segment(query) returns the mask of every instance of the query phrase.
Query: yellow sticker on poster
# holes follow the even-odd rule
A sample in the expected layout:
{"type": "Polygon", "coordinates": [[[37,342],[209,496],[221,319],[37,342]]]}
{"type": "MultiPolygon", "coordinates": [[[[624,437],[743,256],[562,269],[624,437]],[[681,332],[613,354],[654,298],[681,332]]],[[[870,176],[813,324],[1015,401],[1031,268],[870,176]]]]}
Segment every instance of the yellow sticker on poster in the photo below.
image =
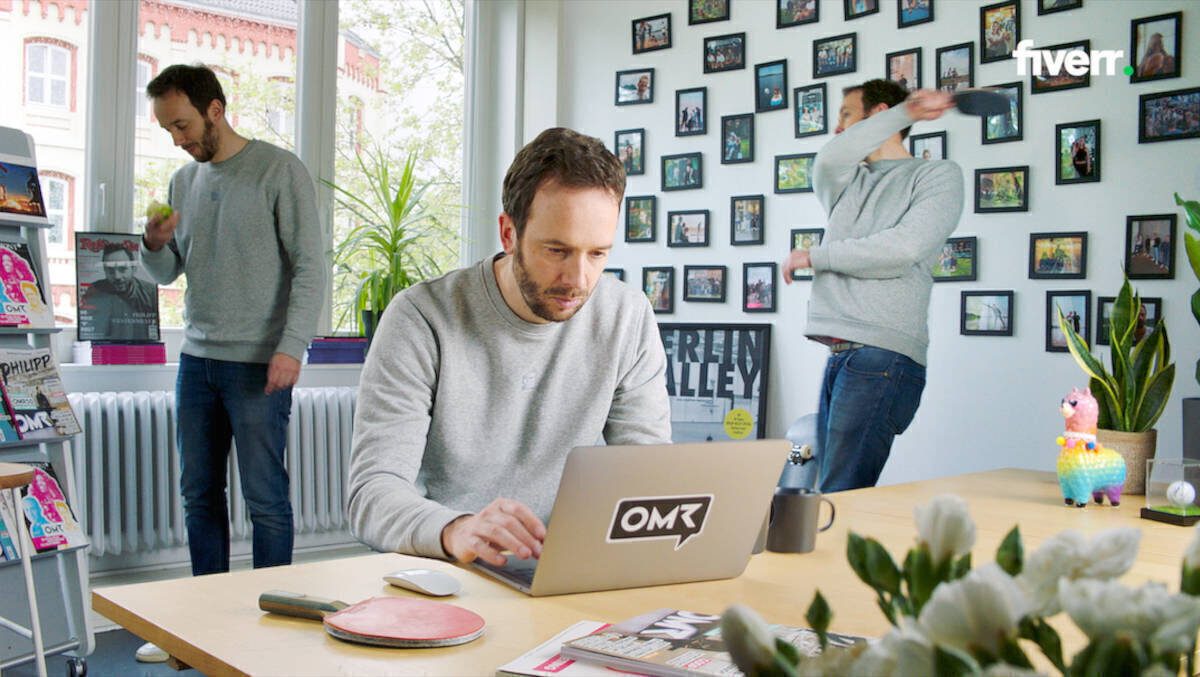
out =
{"type": "Polygon", "coordinates": [[[752,432],[754,424],[752,415],[745,409],[736,408],[729,411],[724,420],[724,429],[727,435],[732,439],[744,439],[752,432]]]}

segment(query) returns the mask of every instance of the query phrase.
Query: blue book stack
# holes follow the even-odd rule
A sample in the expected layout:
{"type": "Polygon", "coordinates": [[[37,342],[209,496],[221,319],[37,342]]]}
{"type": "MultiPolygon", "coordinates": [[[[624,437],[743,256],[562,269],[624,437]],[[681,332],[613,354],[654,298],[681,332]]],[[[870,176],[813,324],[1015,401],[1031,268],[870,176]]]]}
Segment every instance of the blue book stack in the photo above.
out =
{"type": "Polygon", "coordinates": [[[358,337],[320,337],[314,339],[308,350],[308,364],[360,363],[364,362],[367,345],[367,339],[358,337]]]}

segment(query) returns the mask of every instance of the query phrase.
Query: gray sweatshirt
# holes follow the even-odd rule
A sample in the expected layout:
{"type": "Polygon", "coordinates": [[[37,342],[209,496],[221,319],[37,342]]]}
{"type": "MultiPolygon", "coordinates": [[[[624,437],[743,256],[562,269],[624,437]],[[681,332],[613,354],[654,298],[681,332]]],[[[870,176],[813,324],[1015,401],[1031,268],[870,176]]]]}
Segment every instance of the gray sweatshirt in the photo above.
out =
{"type": "Polygon", "coordinates": [[[829,141],[817,155],[814,168],[814,189],[829,217],[822,243],[810,250],[814,277],[805,335],[815,339],[832,338],[862,343],[900,353],[925,366],[929,338],[927,317],[932,281],[931,271],[938,253],[957,225],[964,204],[962,169],[949,160],[900,159],[863,163],[864,159],[894,134],[914,123],[902,104],[855,123],[829,141]]]}
{"type": "Polygon", "coordinates": [[[567,322],[534,324],[519,318],[502,299],[490,256],[477,264],[413,286],[394,298],[382,318],[363,369],[356,412],[349,484],[350,529],[357,538],[378,550],[447,558],[441,546],[441,529],[460,515],[476,512],[498,497],[517,499],[544,521],[548,519],[568,450],[603,440],[610,444],[661,444],[670,443],[670,413],[665,381],[666,359],[655,319],[646,297],[633,286],[602,276],[587,303],[567,322]]]}
{"type": "Polygon", "coordinates": [[[185,272],[189,281],[185,295],[185,340],[181,352],[197,357],[249,363],[267,363],[276,351],[300,359],[313,336],[324,304],[327,269],[312,180],[305,166],[294,154],[264,142],[251,140],[239,153],[221,162],[189,163],[175,172],[170,184],[169,203],[180,215],[179,224],[169,244],[156,252],[141,247],[141,261],[150,274],[159,284],[168,284],[185,272]]]}

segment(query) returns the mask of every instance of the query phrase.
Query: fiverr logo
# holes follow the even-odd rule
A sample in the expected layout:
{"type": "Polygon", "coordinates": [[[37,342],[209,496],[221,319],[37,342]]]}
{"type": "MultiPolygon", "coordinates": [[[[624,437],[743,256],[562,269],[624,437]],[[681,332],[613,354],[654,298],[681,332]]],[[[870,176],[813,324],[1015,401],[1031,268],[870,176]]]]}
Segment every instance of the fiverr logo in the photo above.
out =
{"type": "MultiPolygon", "coordinates": [[[[1023,76],[1028,74],[1027,66],[1032,63],[1032,74],[1036,76],[1042,75],[1044,66],[1047,76],[1058,76],[1065,70],[1067,74],[1078,77],[1089,73],[1099,75],[1102,68],[1107,76],[1116,75],[1115,69],[1118,60],[1124,58],[1124,50],[1090,50],[1090,53],[1082,50],[1042,50],[1032,49],[1033,41],[1027,39],[1019,42],[1013,54],[1017,62],[1017,74],[1023,76]]],[[[1131,75],[1134,71],[1132,66],[1126,65],[1122,72],[1126,75],[1131,75]]]]}

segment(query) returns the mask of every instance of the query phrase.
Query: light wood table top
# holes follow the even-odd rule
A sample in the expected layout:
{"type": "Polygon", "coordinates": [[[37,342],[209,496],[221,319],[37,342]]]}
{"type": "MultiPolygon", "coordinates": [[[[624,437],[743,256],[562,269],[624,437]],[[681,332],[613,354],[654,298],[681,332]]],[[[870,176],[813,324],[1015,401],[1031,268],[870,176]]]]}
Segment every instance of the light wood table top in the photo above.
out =
{"type": "MultiPolygon", "coordinates": [[[[833,631],[879,637],[890,628],[875,603],[873,591],[854,575],[844,555],[848,528],[881,541],[899,563],[916,534],[912,508],[942,493],[954,493],[966,499],[977,529],[974,566],[993,561],[997,546],[1014,524],[1020,524],[1027,554],[1050,535],[1072,528],[1091,533],[1117,526],[1139,527],[1144,534],[1137,563],[1122,581],[1133,586],[1154,579],[1177,591],[1180,563],[1192,531],[1137,517],[1145,498],[1131,495],[1118,508],[1090,506],[1083,510],[1063,505],[1054,473],[1007,469],[834,494],[838,515],[833,527],[818,537],[816,551],[802,555],[766,553],[753,556],[744,574],[728,580],[538,598],[530,598],[491,579],[449,563],[394,554],[377,554],[297,565],[95,589],[92,596],[95,610],[208,675],[485,675],[581,619],[615,622],[662,607],[719,613],[736,601],[752,606],[770,622],[805,626],[804,613],[818,587],[834,610],[833,631]],[[460,594],[446,600],[479,613],[488,623],[483,637],[462,646],[431,649],[388,649],[349,644],[328,636],[319,622],[265,614],[256,607],[259,593],[277,588],[351,602],[378,595],[415,595],[384,583],[380,576],[408,566],[452,571],[464,586],[460,594]]],[[[1055,618],[1068,656],[1084,646],[1084,637],[1060,616],[1055,618]]]]}

